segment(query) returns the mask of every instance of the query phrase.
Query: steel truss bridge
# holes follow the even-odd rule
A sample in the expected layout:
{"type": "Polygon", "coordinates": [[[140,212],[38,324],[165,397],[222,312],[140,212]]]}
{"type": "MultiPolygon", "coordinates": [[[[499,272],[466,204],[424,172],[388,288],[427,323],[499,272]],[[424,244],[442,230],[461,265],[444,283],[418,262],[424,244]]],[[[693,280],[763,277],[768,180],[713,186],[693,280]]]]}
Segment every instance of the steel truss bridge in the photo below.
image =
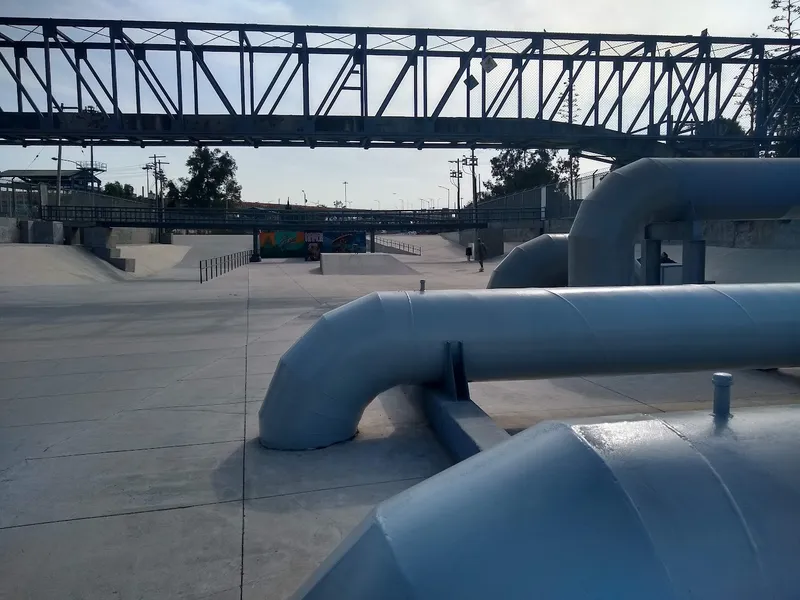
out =
{"type": "Polygon", "coordinates": [[[514,223],[516,227],[527,222],[531,224],[543,217],[543,209],[484,209],[455,211],[433,210],[283,210],[239,209],[135,208],[44,205],[39,216],[44,220],[62,222],[68,226],[79,227],[91,226],[178,229],[277,230],[292,231],[451,231],[486,228],[491,224],[514,223]]]}
{"type": "Polygon", "coordinates": [[[798,137],[780,125],[793,100],[800,69],[800,45],[787,48],[787,40],[698,36],[668,36],[339,27],[17,18],[0,18],[0,144],[189,145],[404,147],[492,147],[561,148],[609,157],[704,154],[715,149],[736,147],[757,149],[773,142],[796,143],[798,137]],[[771,99],[768,92],[777,75],[794,83],[778,100],[771,99]],[[723,118],[740,122],[747,135],[731,134],[723,118]]]}

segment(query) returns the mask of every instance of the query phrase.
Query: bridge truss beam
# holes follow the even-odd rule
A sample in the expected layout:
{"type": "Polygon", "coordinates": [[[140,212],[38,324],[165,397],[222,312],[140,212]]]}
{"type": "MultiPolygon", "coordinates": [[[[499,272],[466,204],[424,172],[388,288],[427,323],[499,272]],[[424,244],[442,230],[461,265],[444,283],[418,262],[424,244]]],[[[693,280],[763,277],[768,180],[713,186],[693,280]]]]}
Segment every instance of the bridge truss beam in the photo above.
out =
{"type": "Polygon", "coordinates": [[[800,47],[786,47],[786,40],[697,36],[667,36],[217,24],[64,19],[0,18],[0,144],[195,145],[409,147],[531,147],[570,148],[606,156],[700,154],[713,147],[760,149],[774,141],[796,142],[798,133],[781,126],[782,116],[790,107],[800,75],[800,47]],[[770,101],[767,92],[777,76],[790,84],[783,101],[770,101]],[[729,121],[739,121],[747,135],[731,134],[729,121]]]}

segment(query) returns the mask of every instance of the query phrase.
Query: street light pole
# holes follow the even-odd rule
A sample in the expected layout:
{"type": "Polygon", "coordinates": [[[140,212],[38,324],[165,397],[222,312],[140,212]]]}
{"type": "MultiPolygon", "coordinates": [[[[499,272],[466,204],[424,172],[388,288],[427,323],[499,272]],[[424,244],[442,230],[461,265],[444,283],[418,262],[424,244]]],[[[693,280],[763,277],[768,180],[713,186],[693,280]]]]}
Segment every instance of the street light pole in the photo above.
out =
{"type": "Polygon", "coordinates": [[[378,210],[381,210],[381,204],[380,200],[376,199],[373,201],[376,202],[378,206],[378,210]]]}
{"type": "Polygon", "coordinates": [[[451,188],[440,185],[438,187],[445,190],[447,193],[447,208],[449,211],[450,207],[450,189],[451,188]]]}
{"type": "Polygon", "coordinates": [[[344,188],[344,201],[345,209],[347,206],[347,188],[348,182],[346,181],[343,182],[344,188]]]}

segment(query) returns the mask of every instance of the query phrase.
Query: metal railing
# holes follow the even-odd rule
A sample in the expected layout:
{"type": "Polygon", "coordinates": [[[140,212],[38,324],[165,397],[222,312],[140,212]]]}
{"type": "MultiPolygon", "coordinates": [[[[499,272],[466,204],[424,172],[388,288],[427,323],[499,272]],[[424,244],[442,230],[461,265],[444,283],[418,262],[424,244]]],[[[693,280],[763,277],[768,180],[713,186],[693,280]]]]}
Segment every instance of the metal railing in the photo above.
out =
{"type": "Polygon", "coordinates": [[[201,260],[199,264],[200,278],[200,283],[206,282],[214,278],[229,272],[241,266],[243,266],[249,262],[252,251],[246,250],[213,258],[201,260]]]}
{"type": "Polygon", "coordinates": [[[420,246],[398,241],[392,239],[374,236],[375,243],[387,247],[398,249],[409,254],[421,256],[422,254],[422,250],[420,246]]]}
{"type": "Polygon", "coordinates": [[[271,230],[369,230],[391,230],[395,231],[464,229],[485,227],[490,223],[520,222],[541,219],[543,213],[541,208],[504,209],[493,209],[431,210],[384,211],[366,210],[278,210],[248,209],[234,210],[173,208],[160,210],[153,208],[71,206],[48,206],[41,206],[41,219],[70,223],[142,227],[254,229],[271,230]]]}
{"type": "Polygon", "coordinates": [[[40,187],[18,181],[0,181],[0,217],[15,217],[21,219],[34,219],[40,216],[42,205],[48,206],[55,206],[58,202],[61,207],[87,206],[85,207],[148,208],[153,205],[149,200],[141,198],[120,198],[89,190],[63,188],[60,199],[55,189],[49,188],[45,191],[40,187]]]}

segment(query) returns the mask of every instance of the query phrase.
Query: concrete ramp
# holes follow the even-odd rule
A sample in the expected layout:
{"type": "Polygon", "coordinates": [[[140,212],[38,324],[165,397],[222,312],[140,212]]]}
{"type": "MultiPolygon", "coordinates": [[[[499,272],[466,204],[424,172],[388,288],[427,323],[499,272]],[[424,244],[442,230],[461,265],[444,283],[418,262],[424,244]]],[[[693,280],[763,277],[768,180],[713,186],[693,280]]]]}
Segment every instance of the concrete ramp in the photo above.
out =
{"type": "Polygon", "coordinates": [[[321,271],[323,275],[413,275],[416,271],[400,261],[394,256],[385,253],[355,254],[346,254],[333,253],[321,255],[321,271]]]}
{"type": "Polygon", "coordinates": [[[81,247],[56,245],[6,244],[0,244],[0,286],[55,285],[69,285],[113,282],[129,278],[128,274],[123,273],[81,247]]]}
{"type": "Polygon", "coordinates": [[[146,245],[123,245],[117,246],[122,258],[133,258],[135,262],[135,268],[133,275],[139,277],[146,277],[176,266],[182,261],[190,249],[188,245],[148,244],[146,245]]]}

